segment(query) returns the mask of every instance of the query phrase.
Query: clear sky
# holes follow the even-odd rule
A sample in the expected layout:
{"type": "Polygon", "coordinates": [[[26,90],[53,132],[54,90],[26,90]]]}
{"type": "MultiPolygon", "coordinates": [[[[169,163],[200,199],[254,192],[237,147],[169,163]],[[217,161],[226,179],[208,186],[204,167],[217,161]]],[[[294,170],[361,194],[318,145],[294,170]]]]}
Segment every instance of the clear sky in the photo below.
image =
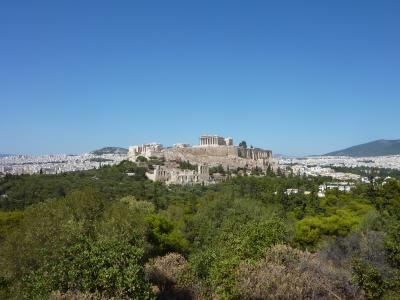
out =
{"type": "Polygon", "coordinates": [[[326,0],[306,1],[186,1],[70,1],[33,1],[5,0],[0,2],[0,153],[81,153],[105,146],[124,146],[155,141],[168,145],[178,142],[197,144],[199,134],[206,133],[232,136],[235,142],[245,139],[248,144],[271,149],[276,153],[299,155],[324,153],[360,143],[382,138],[400,139],[400,1],[330,1],[326,0]]]}

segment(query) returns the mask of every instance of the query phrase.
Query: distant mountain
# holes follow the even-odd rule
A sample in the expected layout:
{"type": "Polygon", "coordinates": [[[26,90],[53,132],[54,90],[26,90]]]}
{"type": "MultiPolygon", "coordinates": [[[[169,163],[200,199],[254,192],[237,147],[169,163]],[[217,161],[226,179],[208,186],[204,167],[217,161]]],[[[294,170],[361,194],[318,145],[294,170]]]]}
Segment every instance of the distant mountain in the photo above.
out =
{"type": "Polygon", "coordinates": [[[277,153],[272,155],[274,156],[272,157],[277,158],[290,158],[294,157],[294,156],[283,154],[277,153]]]}
{"type": "Polygon", "coordinates": [[[383,139],[363,144],[351,147],[341,150],[332,152],[324,155],[329,156],[352,156],[354,157],[373,156],[400,155],[400,139],[394,140],[386,140],[383,139]]]}
{"type": "Polygon", "coordinates": [[[119,147],[105,147],[100,149],[92,151],[91,153],[96,155],[111,154],[126,154],[128,153],[128,149],[119,147]]]}
{"type": "Polygon", "coordinates": [[[13,154],[0,154],[0,158],[1,157],[13,156],[13,154]]]}

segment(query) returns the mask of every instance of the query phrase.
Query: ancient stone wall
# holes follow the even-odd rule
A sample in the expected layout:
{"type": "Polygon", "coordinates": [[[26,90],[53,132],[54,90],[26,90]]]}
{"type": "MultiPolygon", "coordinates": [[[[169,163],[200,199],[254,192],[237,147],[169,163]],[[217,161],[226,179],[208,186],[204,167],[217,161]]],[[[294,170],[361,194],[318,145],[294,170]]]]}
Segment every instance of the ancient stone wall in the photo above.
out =
{"type": "Polygon", "coordinates": [[[167,161],[171,161],[175,160],[180,161],[188,161],[193,164],[206,164],[210,166],[214,166],[223,165],[226,169],[228,168],[232,169],[240,167],[241,168],[252,168],[256,167],[265,168],[268,164],[268,158],[259,158],[257,159],[249,157],[239,157],[239,148],[234,146],[224,146],[214,147],[210,147],[202,147],[180,148],[168,148],[163,150],[163,155],[167,161]]]}
{"type": "Polygon", "coordinates": [[[227,157],[225,156],[237,157],[239,156],[237,147],[233,146],[219,146],[215,147],[211,146],[207,147],[205,146],[201,146],[203,147],[198,147],[176,148],[168,148],[163,151],[165,156],[172,155],[172,156],[177,154],[179,155],[183,154],[184,155],[209,156],[214,156],[227,157]]]}
{"type": "Polygon", "coordinates": [[[239,147],[238,150],[238,155],[243,158],[254,159],[254,160],[263,159],[268,159],[272,158],[272,153],[271,151],[258,148],[247,148],[239,147]]]}

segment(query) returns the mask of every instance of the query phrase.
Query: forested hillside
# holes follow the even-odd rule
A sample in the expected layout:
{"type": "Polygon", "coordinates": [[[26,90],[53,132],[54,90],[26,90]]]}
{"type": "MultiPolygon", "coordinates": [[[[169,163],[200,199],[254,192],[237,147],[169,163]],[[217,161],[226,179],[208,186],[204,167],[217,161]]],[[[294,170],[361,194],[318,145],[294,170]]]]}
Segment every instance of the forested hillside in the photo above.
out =
{"type": "Polygon", "coordinates": [[[385,184],[360,185],[350,193],[331,192],[324,198],[317,198],[318,186],[325,178],[287,177],[271,174],[260,176],[238,176],[218,185],[185,187],[181,186],[167,186],[147,180],[144,175],[146,168],[153,167],[124,162],[119,165],[88,171],[53,175],[7,176],[0,180],[0,299],[261,299],[397,299],[400,289],[400,182],[391,179],[385,184]],[[312,191],[308,194],[285,195],[286,188],[312,191]]]}

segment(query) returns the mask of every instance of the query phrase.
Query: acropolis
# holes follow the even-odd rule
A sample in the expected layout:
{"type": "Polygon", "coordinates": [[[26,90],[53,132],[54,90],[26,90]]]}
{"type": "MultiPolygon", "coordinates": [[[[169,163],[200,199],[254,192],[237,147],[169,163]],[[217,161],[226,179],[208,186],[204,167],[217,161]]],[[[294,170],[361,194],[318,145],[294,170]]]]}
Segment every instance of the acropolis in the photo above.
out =
{"type": "Polygon", "coordinates": [[[150,159],[162,159],[166,162],[164,166],[157,166],[155,170],[146,175],[147,177],[155,181],[161,181],[172,184],[180,184],[203,183],[207,184],[210,180],[208,173],[209,168],[221,165],[226,170],[234,170],[239,168],[249,170],[257,168],[263,170],[267,169],[271,162],[272,156],[272,151],[259,148],[235,146],[232,137],[225,138],[217,135],[201,135],[199,139],[199,145],[192,146],[184,143],[179,143],[175,144],[171,147],[164,147],[158,143],[152,143],[133,146],[129,146],[128,158],[134,162],[141,156],[150,159]],[[175,165],[180,162],[188,162],[191,164],[199,166],[199,170],[181,170],[175,165]]]}

